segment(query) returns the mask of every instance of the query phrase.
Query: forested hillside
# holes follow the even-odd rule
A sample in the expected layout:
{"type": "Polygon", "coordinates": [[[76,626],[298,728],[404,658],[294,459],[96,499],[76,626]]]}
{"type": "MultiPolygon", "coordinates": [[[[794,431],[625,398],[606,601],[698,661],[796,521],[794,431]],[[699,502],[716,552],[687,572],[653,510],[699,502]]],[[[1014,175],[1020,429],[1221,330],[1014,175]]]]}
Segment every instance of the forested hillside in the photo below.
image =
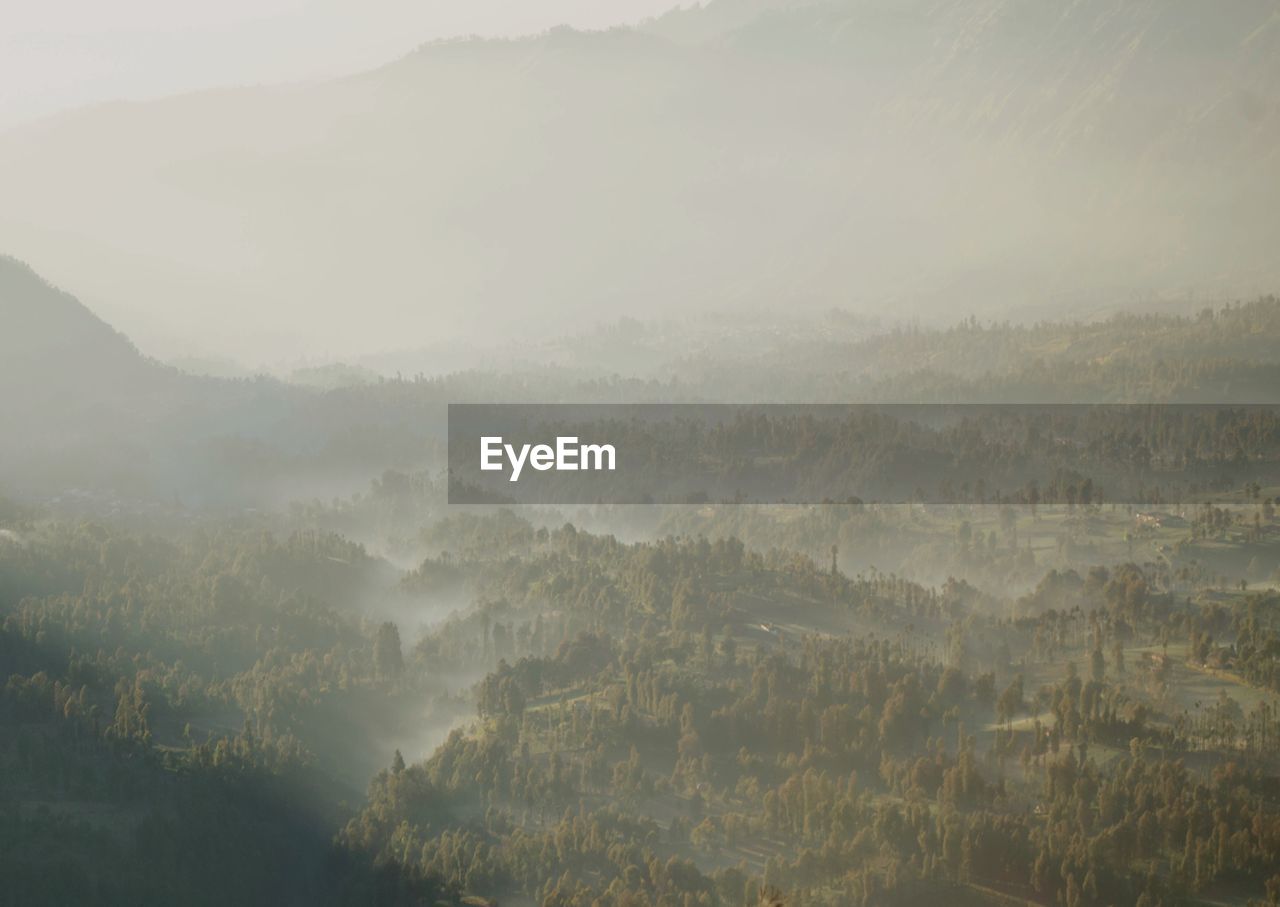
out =
{"type": "MultiPolygon", "coordinates": [[[[510,513],[448,520],[429,532],[440,552],[403,577],[340,536],[260,520],[159,539],[107,527],[10,520],[0,546],[0,670],[8,679],[0,696],[5,895],[9,903],[321,903],[758,904],[772,892],[787,904],[1003,903],[1178,904],[1272,892],[1280,816],[1274,803],[1277,607],[1274,591],[1215,592],[1217,580],[1142,558],[1160,545],[1144,538],[1114,565],[1064,570],[1036,539],[1053,515],[1019,512],[991,530],[991,551],[1025,544],[1022,570],[1040,570],[1034,589],[1016,596],[954,580],[932,587],[873,570],[852,576],[787,551],[754,552],[733,539],[673,538],[630,545],[572,528],[543,529],[510,513]],[[455,615],[417,624],[447,601],[455,615]],[[373,774],[366,800],[356,786],[373,774]]],[[[1233,521],[1204,517],[1190,535],[1227,541],[1233,521]]],[[[987,548],[981,523],[958,543],[987,548]]]]}
{"type": "MultiPolygon", "coordinates": [[[[1280,829],[1272,785],[1275,694],[1262,695],[1247,713],[1224,691],[1208,711],[1188,712],[1175,692],[1180,636],[1193,641],[1189,664],[1212,661],[1193,646],[1224,611],[1183,602],[1138,565],[1047,576],[1015,621],[984,613],[984,596],[962,583],[932,590],[882,574],[851,580],[802,558],[752,554],[733,542],[678,541],[626,546],[565,529],[540,537],[529,558],[497,583],[510,618],[492,629],[503,662],[476,690],[481,727],[456,734],[420,766],[394,766],[374,779],[368,807],[339,837],[353,847],[493,892],[546,904],[757,904],[771,890],[789,904],[924,904],[946,898],[982,902],[1185,904],[1204,892],[1275,892],[1273,855],[1280,829]],[[569,635],[558,647],[547,644],[543,614],[549,606],[569,635]]],[[[1250,596],[1234,603],[1245,652],[1275,646],[1274,596],[1250,596]]]]}
{"type": "Polygon", "coordinates": [[[559,17],[605,23],[659,9],[662,0],[354,0],[107,4],[73,0],[2,11],[0,127],[0,907],[1280,907],[1280,0],[704,0],[596,32],[545,26],[559,17]],[[124,85],[132,96],[18,123],[15,113],[110,97],[124,85]]]}
{"type": "MultiPolygon", "coordinates": [[[[445,404],[483,400],[629,402],[657,401],[938,402],[1276,403],[1280,379],[1273,350],[1280,347],[1280,301],[1270,297],[1186,315],[1117,315],[1095,322],[984,323],[969,317],[949,329],[888,329],[833,313],[778,330],[766,319],[723,330],[708,322],[622,322],[610,329],[567,336],[545,347],[547,359],[574,362],[572,367],[523,365],[436,375],[420,374],[313,388],[264,377],[229,380],[187,374],[149,359],[72,297],[42,281],[22,264],[0,259],[0,306],[16,330],[5,335],[0,378],[27,391],[5,396],[0,412],[14,428],[0,436],[0,492],[46,502],[73,489],[98,511],[136,509],[135,505],[276,506],[295,498],[347,496],[389,467],[406,473],[443,467],[445,404]]],[[[1070,461],[1037,469],[1019,478],[1049,485],[1058,466],[1088,472],[1070,461]]],[[[1134,489],[1101,472],[1093,482],[1136,501],[1134,489]]],[[[947,476],[941,472],[923,483],[931,496],[947,476]]],[[[1146,483],[1201,483],[1191,474],[1146,483]]],[[[799,498],[831,483],[818,479],[799,498]]]]}
{"type": "Polygon", "coordinates": [[[232,381],[188,375],[150,360],[73,299],[5,260],[3,309],[30,344],[13,343],[0,367],[42,410],[10,400],[3,450],[40,454],[0,459],[0,901],[16,905],[182,903],[718,907],[964,904],[1183,905],[1274,902],[1280,889],[1275,710],[1280,703],[1280,493],[1274,413],[1244,406],[1185,412],[1143,407],[1140,424],[1106,408],[1039,422],[1035,415],[933,429],[872,421],[824,426],[784,414],[742,419],[690,438],[718,457],[760,450],[816,477],[927,453],[941,495],[890,506],[850,500],[806,506],[449,507],[440,463],[447,401],[737,399],[754,392],[761,363],[780,366],[768,392],[782,398],[1048,398],[1179,400],[1208,395],[1274,401],[1279,302],[1270,298],[1182,315],[1120,315],[1099,322],[985,323],[969,317],[950,329],[887,329],[834,313],[775,332],[759,320],[713,344],[696,318],[662,380],[653,353],[678,323],[632,323],[556,342],[561,351],[596,345],[579,365],[366,381],[319,390],[265,378],[232,381]],[[1011,494],[984,480],[981,467],[1018,477],[1011,494]],[[1114,485],[1124,469],[1152,481],[1114,485]]]}

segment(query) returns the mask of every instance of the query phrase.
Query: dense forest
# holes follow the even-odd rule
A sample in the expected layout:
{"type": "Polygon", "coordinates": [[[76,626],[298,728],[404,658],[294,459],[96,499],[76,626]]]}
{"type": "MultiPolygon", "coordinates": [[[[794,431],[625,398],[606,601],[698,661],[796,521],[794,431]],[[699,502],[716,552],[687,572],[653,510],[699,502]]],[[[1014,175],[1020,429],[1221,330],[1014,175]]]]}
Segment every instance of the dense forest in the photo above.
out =
{"type": "Polygon", "coordinates": [[[1280,440],[1274,415],[1280,301],[1266,299],[1184,315],[1123,315],[1095,322],[882,329],[833,314],[779,333],[746,321],[714,350],[696,319],[662,380],[645,371],[644,356],[667,343],[669,325],[632,323],[563,341],[636,366],[625,375],[586,367],[339,381],[326,386],[195,376],[146,358],[76,302],[8,262],[4,303],[43,352],[15,346],[0,368],[14,377],[96,348],[92,380],[71,367],[4,411],[27,432],[5,435],[0,483],[0,904],[321,904],[714,907],[886,905],[1238,905],[1280,903],[1280,519],[1280,440]],[[788,409],[752,413],[675,438],[716,469],[751,470],[764,461],[815,489],[861,469],[915,464],[929,485],[890,503],[844,496],[808,504],[449,506],[442,419],[446,402],[724,400],[755,393],[749,349],[777,369],[772,399],[1096,401],[1142,406],[1002,410],[999,416],[929,426],[875,412],[828,422],[788,409]],[[1209,398],[1237,406],[1157,407],[1209,398]]]}
{"type": "MultiPolygon", "coordinates": [[[[1275,788],[1280,596],[1265,590],[1193,591],[1155,563],[1045,570],[1034,588],[1013,598],[957,579],[932,587],[873,570],[852,576],[800,554],[751,550],[735,539],[680,536],[630,544],[566,526],[542,529],[509,511],[446,519],[422,541],[460,540],[403,576],[336,533],[248,524],[196,530],[178,540],[106,528],[21,519],[0,544],[5,612],[2,628],[5,868],[11,902],[453,903],[469,896],[519,904],[755,904],[771,891],[796,904],[921,903],[942,895],[1089,904],[1190,902],[1218,891],[1273,897],[1280,818],[1275,788]],[[407,642],[392,615],[459,595],[470,601],[407,642]],[[414,740],[425,723],[440,727],[438,748],[378,753],[374,740],[414,740]],[[1187,691],[1209,685],[1219,691],[1191,704],[1187,691]]],[[[1038,521],[1023,509],[1005,530],[1038,521]]]]}
{"type": "Polygon", "coordinates": [[[393,0],[229,0],[221,3],[67,1],[0,5],[0,907],[1280,907],[1280,79],[1280,0],[393,0]]]}

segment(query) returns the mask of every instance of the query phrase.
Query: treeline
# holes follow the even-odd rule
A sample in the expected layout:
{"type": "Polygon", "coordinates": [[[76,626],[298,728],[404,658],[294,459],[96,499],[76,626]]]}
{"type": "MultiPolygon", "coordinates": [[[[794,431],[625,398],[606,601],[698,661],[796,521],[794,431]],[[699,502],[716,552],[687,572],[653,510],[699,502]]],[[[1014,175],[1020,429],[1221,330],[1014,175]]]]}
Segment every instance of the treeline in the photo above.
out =
{"type": "Polygon", "coordinates": [[[1280,340],[1280,300],[1270,295],[1247,303],[1203,309],[1193,315],[1121,314],[1092,322],[982,323],[970,317],[949,328],[903,327],[852,338],[786,337],[773,343],[761,343],[752,351],[691,355],[666,369],[680,384],[700,389],[699,399],[835,402],[1131,403],[1135,402],[1236,403],[1275,402],[1280,370],[1273,353],[1280,340]]]}
{"type": "MultiPolygon", "coordinates": [[[[1128,406],[872,407],[743,407],[706,414],[676,410],[667,418],[630,418],[621,410],[565,425],[554,422],[536,425],[533,436],[551,438],[569,429],[581,437],[605,439],[619,451],[619,468],[612,472],[527,472],[517,485],[504,473],[481,473],[470,436],[453,437],[450,480],[456,499],[476,502],[514,499],[539,503],[636,503],[906,501],[985,504],[1062,504],[1072,509],[1108,502],[1172,502],[1274,483],[1280,478],[1280,410],[1275,407],[1128,406]]],[[[547,419],[565,418],[551,410],[547,419]]]]}

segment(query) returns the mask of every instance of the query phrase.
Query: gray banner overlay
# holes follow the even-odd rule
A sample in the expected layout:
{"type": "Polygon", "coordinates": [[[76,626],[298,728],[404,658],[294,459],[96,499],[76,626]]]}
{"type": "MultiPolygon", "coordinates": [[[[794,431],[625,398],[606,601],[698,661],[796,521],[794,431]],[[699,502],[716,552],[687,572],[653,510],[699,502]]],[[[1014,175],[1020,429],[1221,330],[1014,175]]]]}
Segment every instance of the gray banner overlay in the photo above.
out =
{"type": "Polygon", "coordinates": [[[449,409],[449,501],[454,504],[908,503],[1062,505],[1085,508],[1105,503],[1160,504],[1191,503],[1241,494],[1280,481],[1280,406],[1180,404],[848,404],[450,404],[449,409]]]}

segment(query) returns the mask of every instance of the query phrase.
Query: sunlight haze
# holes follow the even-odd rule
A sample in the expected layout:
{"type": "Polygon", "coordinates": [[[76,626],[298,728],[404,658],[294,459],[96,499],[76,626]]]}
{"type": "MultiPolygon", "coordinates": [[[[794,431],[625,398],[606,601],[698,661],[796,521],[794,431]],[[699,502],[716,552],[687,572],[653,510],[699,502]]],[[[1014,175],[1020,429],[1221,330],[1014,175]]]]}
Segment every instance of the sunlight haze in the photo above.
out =
{"type": "Polygon", "coordinates": [[[213,4],[184,0],[125,0],[107,3],[90,0],[51,0],[39,3],[5,3],[0,44],[0,127],[73,107],[112,100],[140,100],[213,87],[329,77],[379,65],[409,51],[423,42],[468,35],[503,36],[535,33],[562,24],[595,30],[655,16],[678,4],[673,0],[367,0],[229,0],[213,4]]]}

